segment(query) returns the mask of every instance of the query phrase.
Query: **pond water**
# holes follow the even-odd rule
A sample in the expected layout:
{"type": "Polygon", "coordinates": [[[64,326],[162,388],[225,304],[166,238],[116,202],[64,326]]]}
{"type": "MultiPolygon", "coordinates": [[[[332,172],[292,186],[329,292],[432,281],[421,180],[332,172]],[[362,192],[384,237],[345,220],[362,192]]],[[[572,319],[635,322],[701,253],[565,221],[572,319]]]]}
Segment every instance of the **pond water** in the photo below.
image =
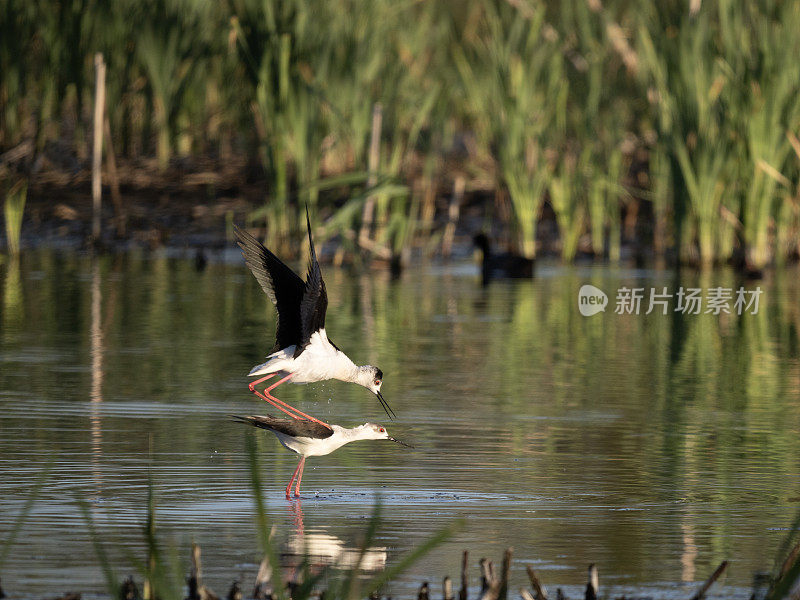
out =
{"type": "Polygon", "coordinates": [[[136,572],[131,561],[143,559],[148,480],[153,478],[158,536],[185,560],[191,540],[202,544],[205,583],[222,596],[237,576],[250,591],[259,558],[245,437],[257,442],[267,511],[288,564],[306,550],[316,565],[335,557],[351,562],[376,500],[382,501],[382,525],[365,561],[378,571],[458,517],[467,518],[463,528],[386,588],[394,597],[411,597],[424,579],[432,583],[435,598],[446,573],[458,581],[462,549],[470,549],[472,585],[478,585],[477,561],[484,556],[499,562],[506,546],[514,547],[511,590],[526,584],[524,564],[532,564],[552,593],[560,585],[572,596],[581,595],[588,563],[598,564],[602,593],[686,597],[725,558],[732,562],[716,593],[748,598],[754,572],[769,569],[800,505],[800,275],[794,266],[744,287],[762,289],[758,314],[614,313],[618,288],[739,288],[740,282],[727,270],[706,275],[611,268],[541,266],[534,281],[497,282],[483,289],[474,265],[419,266],[393,282],[382,271],[356,275],[324,266],[330,302],[327,325],[331,338],[357,362],[376,364],[385,372],[384,394],[399,418],[389,423],[375,398],[363,388],[339,382],[280,387],[276,396],[326,420],[349,427],[369,420],[385,424],[391,434],[417,446],[412,450],[387,442],[356,442],[328,456],[308,459],[300,501],[286,502],[283,491],[298,461],[271,434],[231,422],[230,414],[266,414],[268,407],[248,392],[246,374],[274,343],[274,311],[233,250],[197,273],[191,261],[163,253],[92,257],[40,249],[0,268],[0,539],[6,539],[30,491],[50,461],[53,468],[0,573],[6,594],[18,597],[50,597],[69,590],[101,595],[104,581],[77,500],[85,500],[119,577],[136,572]],[[588,282],[609,294],[607,311],[585,318],[578,310],[577,290],[588,282]]]}

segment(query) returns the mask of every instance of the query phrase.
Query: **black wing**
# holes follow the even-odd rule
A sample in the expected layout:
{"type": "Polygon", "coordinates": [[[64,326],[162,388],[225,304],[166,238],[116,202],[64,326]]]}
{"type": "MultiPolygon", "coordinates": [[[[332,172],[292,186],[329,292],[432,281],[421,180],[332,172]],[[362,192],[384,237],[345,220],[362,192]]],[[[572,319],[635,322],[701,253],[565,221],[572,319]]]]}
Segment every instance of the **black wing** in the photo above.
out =
{"type": "Polygon", "coordinates": [[[322,424],[309,420],[287,419],[277,418],[269,415],[265,416],[256,416],[252,415],[244,417],[240,416],[232,415],[233,419],[239,422],[248,423],[256,427],[265,429],[277,432],[294,437],[304,437],[316,439],[324,439],[329,437],[333,434],[333,430],[322,424]]]}
{"type": "Polygon", "coordinates": [[[267,295],[276,307],[278,316],[275,346],[272,352],[294,345],[300,346],[304,341],[300,307],[307,287],[300,277],[250,234],[234,225],[234,230],[247,265],[267,295]]]}
{"type": "Polygon", "coordinates": [[[307,205],[306,207],[308,235],[310,248],[310,259],[300,310],[302,332],[301,343],[297,346],[294,357],[298,357],[308,343],[312,334],[325,327],[325,318],[328,302],[325,286],[313,244],[309,214],[307,205]]]}

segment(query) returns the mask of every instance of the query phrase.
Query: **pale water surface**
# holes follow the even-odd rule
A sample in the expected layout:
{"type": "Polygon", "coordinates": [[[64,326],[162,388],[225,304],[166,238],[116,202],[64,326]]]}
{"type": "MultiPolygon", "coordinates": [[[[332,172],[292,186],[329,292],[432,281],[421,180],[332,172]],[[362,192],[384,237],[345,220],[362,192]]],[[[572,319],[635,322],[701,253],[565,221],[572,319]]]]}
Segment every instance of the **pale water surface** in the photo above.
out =
{"type": "Polygon", "coordinates": [[[468,547],[474,564],[484,555],[499,562],[504,547],[514,546],[512,590],[525,584],[524,564],[533,563],[546,585],[580,595],[588,563],[598,564],[603,592],[617,594],[634,591],[657,597],[684,597],[724,559],[733,561],[718,594],[747,597],[754,572],[768,568],[800,505],[800,272],[793,267],[757,283],[764,290],[758,315],[616,315],[613,297],[619,287],[739,286],[728,271],[705,276],[601,267],[541,267],[535,281],[498,282],[482,290],[474,266],[418,267],[394,282],[381,272],[358,276],[324,267],[330,300],[328,326],[332,339],[357,361],[375,363],[385,371],[384,393],[399,417],[392,424],[368,391],[340,382],[282,387],[277,396],[331,422],[351,426],[370,420],[386,424],[391,434],[417,445],[413,451],[388,442],[359,442],[328,456],[308,460],[301,501],[286,502],[282,491],[298,461],[269,434],[229,422],[228,414],[264,414],[268,407],[248,393],[246,373],[273,344],[274,314],[261,290],[233,253],[198,274],[189,260],[136,253],[92,259],[87,256],[43,250],[24,255],[21,265],[1,265],[0,386],[0,540],[5,538],[38,475],[52,458],[52,472],[0,575],[5,592],[16,597],[50,597],[68,590],[103,593],[102,578],[76,498],[88,500],[102,540],[110,550],[119,576],[134,572],[130,557],[142,558],[148,475],[153,475],[159,535],[185,558],[192,539],[202,544],[206,583],[221,595],[239,575],[249,592],[259,559],[244,439],[257,437],[268,510],[289,563],[305,548],[317,564],[336,556],[348,562],[378,497],[385,510],[378,540],[365,559],[371,569],[380,569],[457,517],[467,517],[466,527],[389,587],[387,593],[408,598],[425,579],[437,588],[445,573],[458,578],[461,550],[468,547]],[[612,296],[608,311],[586,319],[577,310],[577,291],[583,283],[592,283],[612,296]]]}

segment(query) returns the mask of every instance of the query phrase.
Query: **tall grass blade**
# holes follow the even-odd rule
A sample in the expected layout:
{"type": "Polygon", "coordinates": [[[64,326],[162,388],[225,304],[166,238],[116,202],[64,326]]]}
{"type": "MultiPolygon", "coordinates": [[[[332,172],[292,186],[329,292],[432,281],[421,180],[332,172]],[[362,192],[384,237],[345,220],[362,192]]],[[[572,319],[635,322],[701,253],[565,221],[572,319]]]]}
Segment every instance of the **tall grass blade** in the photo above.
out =
{"type": "Polygon", "coordinates": [[[8,556],[32,509],[35,504],[42,489],[47,481],[53,466],[53,459],[50,459],[37,477],[36,481],[30,490],[27,498],[9,533],[3,542],[0,552],[0,570],[1,572],[8,556]]]}
{"type": "Polygon", "coordinates": [[[251,484],[256,513],[257,533],[262,550],[267,558],[272,569],[273,592],[279,600],[286,598],[286,589],[282,577],[278,552],[272,542],[270,534],[271,528],[263,500],[263,488],[261,480],[260,469],[257,453],[257,446],[254,436],[247,436],[245,440],[251,484]]]}
{"type": "Polygon", "coordinates": [[[82,514],[90,536],[95,553],[100,563],[106,584],[106,588],[109,595],[113,598],[117,597],[119,592],[119,584],[106,551],[97,533],[89,504],[80,498],[77,502],[82,514]]]}
{"type": "Polygon", "coordinates": [[[452,523],[442,528],[436,532],[421,545],[405,554],[399,561],[376,576],[362,587],[370,593],[380,590],[382,586],[391,581],[397,577],[417,561],[462,529],[466,523],[465,519],[457,519],[452,523]]]}

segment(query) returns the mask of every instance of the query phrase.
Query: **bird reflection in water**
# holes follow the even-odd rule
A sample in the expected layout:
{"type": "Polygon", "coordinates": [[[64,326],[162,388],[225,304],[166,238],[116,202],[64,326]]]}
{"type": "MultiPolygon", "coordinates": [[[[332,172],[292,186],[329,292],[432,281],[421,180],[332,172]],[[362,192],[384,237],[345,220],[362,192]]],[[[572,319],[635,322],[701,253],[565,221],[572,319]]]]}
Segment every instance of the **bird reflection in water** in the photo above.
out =
{"type": "Polygon", "coordinates": [[[387,548],[375,546],[367,548],[362,557],[360,548],[355,544],[349,545],[343,540],[327,533],[319,527],[314,527],[305,532],[301,500],[298,499],[289,504],[294,526],[294,531],[287,540],[285,550],[281,556],[281,563],[288,571],[290,581],[298,574],[305,560],[312,574],[325,567],[332,567],[338,569],[351,569],[357,567],[363,572],[373,572],[382,570],[386,567],[387,548]]]}

